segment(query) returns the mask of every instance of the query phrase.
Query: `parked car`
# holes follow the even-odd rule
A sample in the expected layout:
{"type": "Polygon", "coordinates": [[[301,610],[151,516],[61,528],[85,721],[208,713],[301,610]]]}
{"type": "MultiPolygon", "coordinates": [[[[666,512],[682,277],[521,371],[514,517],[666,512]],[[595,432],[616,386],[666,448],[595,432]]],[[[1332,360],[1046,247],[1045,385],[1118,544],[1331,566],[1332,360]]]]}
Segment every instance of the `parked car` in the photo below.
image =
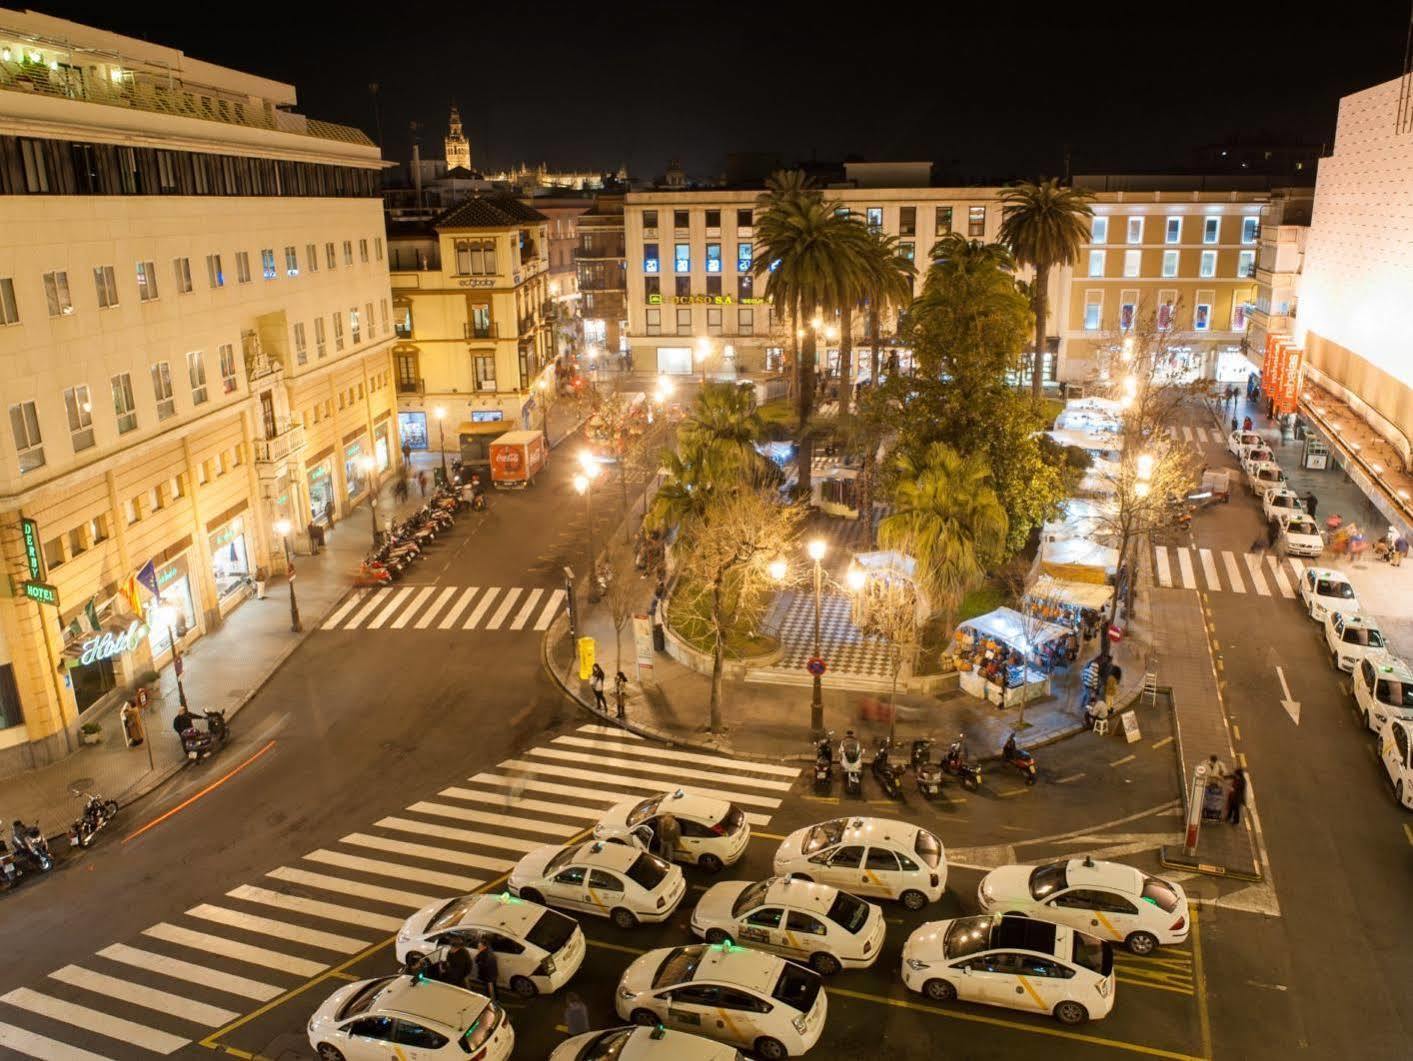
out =
{"type": "Polygon", "coordinates": [[[1352,685],[1357,709],[1368,729],[1378,732],[1391,717],[1413,722],[1413,668],[1408,663],[1386,651],[1370,652],[1354,668],[1352,685]]]}
{"type": "Polygon", "coordinates": [[[933,833],[915,825],[883,818],[852,817],[835,819],[794,831],[780,845],[773,858],[774,873],[832,885],[852,893],[900,901],[913,911],[941,898],[946,886],[947,867],[943,845],[933,833]]]}
{"type": "Polygon", "coordinates": [[[1264,446],[1264,441],[1260,435],[1249,431],[1236,431],[1229,433],[1227,441],[1227,449],[1239,460],[1243,459],[1246,452],[1252,448],[1264,446]]]}
{"type": "Polygon", "coordinates": [[[729,801],[686,793],[681,788],[655,796],[623,802],[609,808],[594,829],[595,838],[618,843],[631,843],[645,850],[656,850],[658,825],[664,815],[671,814],[677,822],[680,838],[673,861],[696,864],[708,872],[718,872],[725,866],[734,865],[744,853],[750,838],[750,827],[744,812],[729,801]]]}
{"type": "Polygon", "coordinates": [[[1310,618],[1323,624],[1328,611],[1357,612],[1360,608],[1352,585],[1343,573],[1329,568],[1307,567],[1298,581],[1300,599],[1310,618]]]}
{"type": "Polygon", "coordinates": [[[1374,618],[1366,613],[1355,611],[1329,611],[1324,622],[1324,636],[1334,665],[1340,670],[1352,672],[1359,661],[1372,653],[1385,650],[1387,646],[1382,632],[1374,618]]]}
{"type": "Polygon", "coordinates": [[[1300,512],[1304,512],[1304,501],[1299,495],[1285,487],[1269,489],[1262,499],[1263,514],[1267,520],[1278,519],[1300,512]]]}
{"type": "Polygon", "coordinates": [[[1413,809],[1413,722],[1400,718],[1391,718],[1384,725],[1379,737],[1378,754],[1394,788],[1395,797],[1402,807],[1413,809]]]}
{"type": "Polygon", "coordinates": [[[1264,463],[1253,466],[1248,475],[1248,484],[1253,493],[1259,498],[1264,498],[1265,494],[1272,490],[1285,487],[1287,481],[1284,472],[1275,463],[1264,463]]]}
{"type": "Polygon", "coordinates": [[[1282,530],[1277,545],[1287,556],[1317,558],[1322,555],[1325,545],[1323,536],[1316,522],[1304,512],[1292,512],[1288,514],[1276,514],[1282,530]]]}
{"type": "Polygon", "coordinates": [[[401,1056],[430,1060],[476,1058],[485,1061],[503,1061],[512,1054],[516,1034],[499,1005],[483,995],[461,988],[412,976],[396,976],[354,982],[340,987],[316,1011],[306,1026],[309,1042],[321,1061],[384,1061],[401,1056]]]}

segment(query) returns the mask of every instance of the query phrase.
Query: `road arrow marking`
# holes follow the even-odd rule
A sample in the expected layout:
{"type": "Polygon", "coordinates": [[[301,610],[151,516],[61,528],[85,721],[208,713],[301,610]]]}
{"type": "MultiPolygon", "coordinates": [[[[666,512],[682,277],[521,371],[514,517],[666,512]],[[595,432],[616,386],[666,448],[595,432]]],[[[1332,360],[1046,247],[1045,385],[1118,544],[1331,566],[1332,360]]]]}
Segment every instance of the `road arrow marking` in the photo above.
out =
{"type": "Polygon", "coordinates": [[[1298,727],[1300,720],[1300,703],[1291,699],[1291,695],[1281,667],[1277,666],[1276,671],[1281,685],[1283,696],[1280,704],[1298,727]]]}

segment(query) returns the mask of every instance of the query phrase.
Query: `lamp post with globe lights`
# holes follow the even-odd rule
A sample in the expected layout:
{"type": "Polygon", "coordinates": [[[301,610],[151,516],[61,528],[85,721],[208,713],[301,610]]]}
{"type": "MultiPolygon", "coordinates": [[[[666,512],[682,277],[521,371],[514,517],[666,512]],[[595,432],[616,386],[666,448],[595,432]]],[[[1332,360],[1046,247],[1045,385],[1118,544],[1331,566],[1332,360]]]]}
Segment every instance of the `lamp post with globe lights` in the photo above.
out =
{"type": "Polygon", "coordinates": [[[281,537],[286,561],[286,572],[289,590],[291,621],[291,631],[298,633],[302,628],[296,597],[295,582],[295,573],[289,539],[292,528],[291,522],[287,519],[279,519],[274,525],[274,530],[281,537]]]}
{"type": "Polygon", "coordinates": [[[364,472],[368,479],[367,487],[372,525],[372,539],[375,549],[380,543],[380,537],[377,513],[377,483],[374,475],[375,463],[371,456],[365,455],[359,458],[359,466],[364,472]]]}
{"type": "MultiPolygon", "coordinates": [[[[816,659],[821,658],[821,618],[823,574],[822,561],[827,552],[827,544],[823,538],[814,538],[807,543],[807,553],[813,563],[814,585],[814,623],[813,654],[816,659]]],[[[816,672],[813,676],[811,707],[811,727],[813,736],[823,733],[822,676],[816,672]]]]}
{"type": "Polygon", "coordinates": [[[574,476],[572,481],[575,491],[585,498],[585,506],[589,569],[589,600],[596,603],[599,599],[597,573],[596,569],[592,509],[592,482],[601,473],[601,467],[589,452],[580,455],[581,471],[574,476]]]}
{"type": "Polygon", "coordinates": [[[711,353],[711,343],[709,338],[701,337],[696,341],[695,354],[701,373],[701,383],[704,387],[707,382],[707,361],[711,353]]]}

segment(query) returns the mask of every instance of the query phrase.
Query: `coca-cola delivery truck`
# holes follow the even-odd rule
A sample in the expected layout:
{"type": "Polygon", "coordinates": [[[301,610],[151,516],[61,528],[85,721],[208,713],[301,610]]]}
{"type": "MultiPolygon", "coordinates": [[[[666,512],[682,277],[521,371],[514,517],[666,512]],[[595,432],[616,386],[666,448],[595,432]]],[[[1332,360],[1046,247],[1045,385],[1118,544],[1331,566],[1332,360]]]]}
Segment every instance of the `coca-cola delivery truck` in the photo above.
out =
{"type": "Polygon", "coordinates": [[[490,446],[491,479],[496,488],[521,488],[532,484],[535,477],[544,467],[546,460],[546,449],[543,435],[539,431],[520,430],[506,433],[493,441],[490,446]]]}

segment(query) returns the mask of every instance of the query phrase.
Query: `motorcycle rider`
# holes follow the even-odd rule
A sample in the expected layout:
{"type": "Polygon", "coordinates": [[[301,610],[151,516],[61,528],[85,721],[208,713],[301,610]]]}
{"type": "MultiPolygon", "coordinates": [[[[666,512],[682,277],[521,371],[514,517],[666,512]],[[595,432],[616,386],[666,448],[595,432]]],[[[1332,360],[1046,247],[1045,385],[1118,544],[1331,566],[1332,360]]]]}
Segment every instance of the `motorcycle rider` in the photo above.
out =
{"type": "Polygon", "coordinates": [[[187,706],[183,705],[173,721],[173,728],[180,739],[184,739],[184,735],[187,731],[196,729],[197,716],[192,713],[187,706]]]}
{"type": "Polygon", "coordinates": [[[1016,758],[1017,747],[1016,734],[1011,732],[1003,748],[1003,759],[1009,761],[1016,758]]]}

